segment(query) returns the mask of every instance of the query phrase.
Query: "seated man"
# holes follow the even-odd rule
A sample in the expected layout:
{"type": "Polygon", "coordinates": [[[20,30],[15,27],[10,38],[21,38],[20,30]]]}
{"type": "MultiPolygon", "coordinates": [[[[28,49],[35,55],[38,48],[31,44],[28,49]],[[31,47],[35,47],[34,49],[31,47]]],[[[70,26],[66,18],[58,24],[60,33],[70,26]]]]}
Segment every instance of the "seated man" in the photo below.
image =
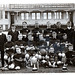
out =
{"type": "Polygon", "coordinates": [[[25,59],[24,61],[25,57],[25,54],[22,53],[20,48],[16,48],[16,52],[13,58],[14,58],[15,69],[19,69],[23,66],[25,65],[23,64],[22,66],[22,63],[25,63],[25,59]]]}
{"type": "Polygon", "coordinates": [[[28,34],[28,45],[29,45],[33,44],[34,39],[32,31],[31,30],[28,34]]]}
{"type": "Polygon", "coordinates": [[[25,47],[26,45],[25,41],[22,40],[23,37],[22,34],[19,34],[18,37],[18,41],[15,42],[15,46],[20,48],[22,51],[22,52],[26,52],[24,51],[25,49],[24,45],[25,47]]]}
{"type": "Polygon", "coordinates": [[[10,63],[12,63],[13,59],[13,58],[15,51],[14,43],[11,41],[12,37],[13,36],[9,35],[7,37],[7,41],[4,46],[5,51],[4,54],[5,65],[4,68],[8,68],[10,63]]]}
{"type": "Polygon", "coordinates": [[[68,41],[67,38],[67,34],[65,32],[62,37],[63,37],[62,42],[64,42],[68,41]]]}

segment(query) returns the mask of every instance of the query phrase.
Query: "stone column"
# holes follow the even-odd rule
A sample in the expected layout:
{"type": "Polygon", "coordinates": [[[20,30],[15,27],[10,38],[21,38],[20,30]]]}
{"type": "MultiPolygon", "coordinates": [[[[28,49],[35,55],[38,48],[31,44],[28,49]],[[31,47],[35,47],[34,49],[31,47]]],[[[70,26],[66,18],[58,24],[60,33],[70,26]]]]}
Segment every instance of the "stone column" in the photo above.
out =
{"type": "Polygon", "coordinates": [[[8,30],[10,27],[10,21],[11,23],[10,16],[10,12],[8,12],[8,30]]]}

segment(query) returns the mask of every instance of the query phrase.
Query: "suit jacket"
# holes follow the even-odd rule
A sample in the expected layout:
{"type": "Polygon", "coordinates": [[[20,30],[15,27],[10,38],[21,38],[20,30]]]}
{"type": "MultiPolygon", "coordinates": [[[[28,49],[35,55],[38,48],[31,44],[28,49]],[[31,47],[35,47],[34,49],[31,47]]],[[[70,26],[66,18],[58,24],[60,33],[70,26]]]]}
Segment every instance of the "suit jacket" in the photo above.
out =
{"type": "Polygon", "coordinates": [[[3,51],[4,51],[4,45],[7,40],[6,41],[6,36],[7,35],[4,34],[0,35],[0,50],[3,51]]]}

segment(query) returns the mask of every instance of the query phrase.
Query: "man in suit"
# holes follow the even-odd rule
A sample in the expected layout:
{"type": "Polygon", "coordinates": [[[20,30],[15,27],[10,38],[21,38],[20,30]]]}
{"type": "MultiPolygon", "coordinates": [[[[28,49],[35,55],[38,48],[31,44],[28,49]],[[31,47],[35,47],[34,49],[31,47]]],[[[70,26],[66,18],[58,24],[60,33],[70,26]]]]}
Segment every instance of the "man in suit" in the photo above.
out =
{"type": "Polygon", "coordinates": [[[1,62],[3,68],[4,66],[4,44],[6,41],[6,35],[2,33],[2,27],[0,25],[0,45],[1,57],[1,62]]]}

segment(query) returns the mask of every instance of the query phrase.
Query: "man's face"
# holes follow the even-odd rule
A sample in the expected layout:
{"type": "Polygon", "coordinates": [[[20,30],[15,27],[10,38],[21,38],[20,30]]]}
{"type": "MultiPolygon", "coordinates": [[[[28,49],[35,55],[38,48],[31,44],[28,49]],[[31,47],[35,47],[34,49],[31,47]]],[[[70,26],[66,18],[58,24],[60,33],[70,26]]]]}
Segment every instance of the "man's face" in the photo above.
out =
{"type": "Polygon", "coordinates": [[[67,34],[64,34],[63,37],[64,40],[68,39],[67,38],[67,34]]]}
{"type": "Polygon", "coordinates": [[[7,41],[11,41],[12,37],[13,36],[9,35],[7,37],[7,41]]]}
{"type": "Polygon", "coordinates": [[[14,33],[15,31],[15,27],[13,27],[11,28],[14,33]]]}
{"type": "Polygon", "coordinates": [[[53,32],[52,35],[54,39],[55,37],[55,40],[57,35],[56,32],[53,32]]]}
{"type": "Polygon", "coordinates": [[[27,28],[27,24],[25,22],[23,25],[23,28],[27,28]]]}
{"type": "Polygon", "coordinates": [[[21,35],[19,35],[18,38],[20,40],[22,40],[23,36],[21,35]]]}
{"type": "Polygon", "coordinates": [[[21,49],[20,48],[16,48],[16,51],[19,55],[21,53],[21,49]]]}

